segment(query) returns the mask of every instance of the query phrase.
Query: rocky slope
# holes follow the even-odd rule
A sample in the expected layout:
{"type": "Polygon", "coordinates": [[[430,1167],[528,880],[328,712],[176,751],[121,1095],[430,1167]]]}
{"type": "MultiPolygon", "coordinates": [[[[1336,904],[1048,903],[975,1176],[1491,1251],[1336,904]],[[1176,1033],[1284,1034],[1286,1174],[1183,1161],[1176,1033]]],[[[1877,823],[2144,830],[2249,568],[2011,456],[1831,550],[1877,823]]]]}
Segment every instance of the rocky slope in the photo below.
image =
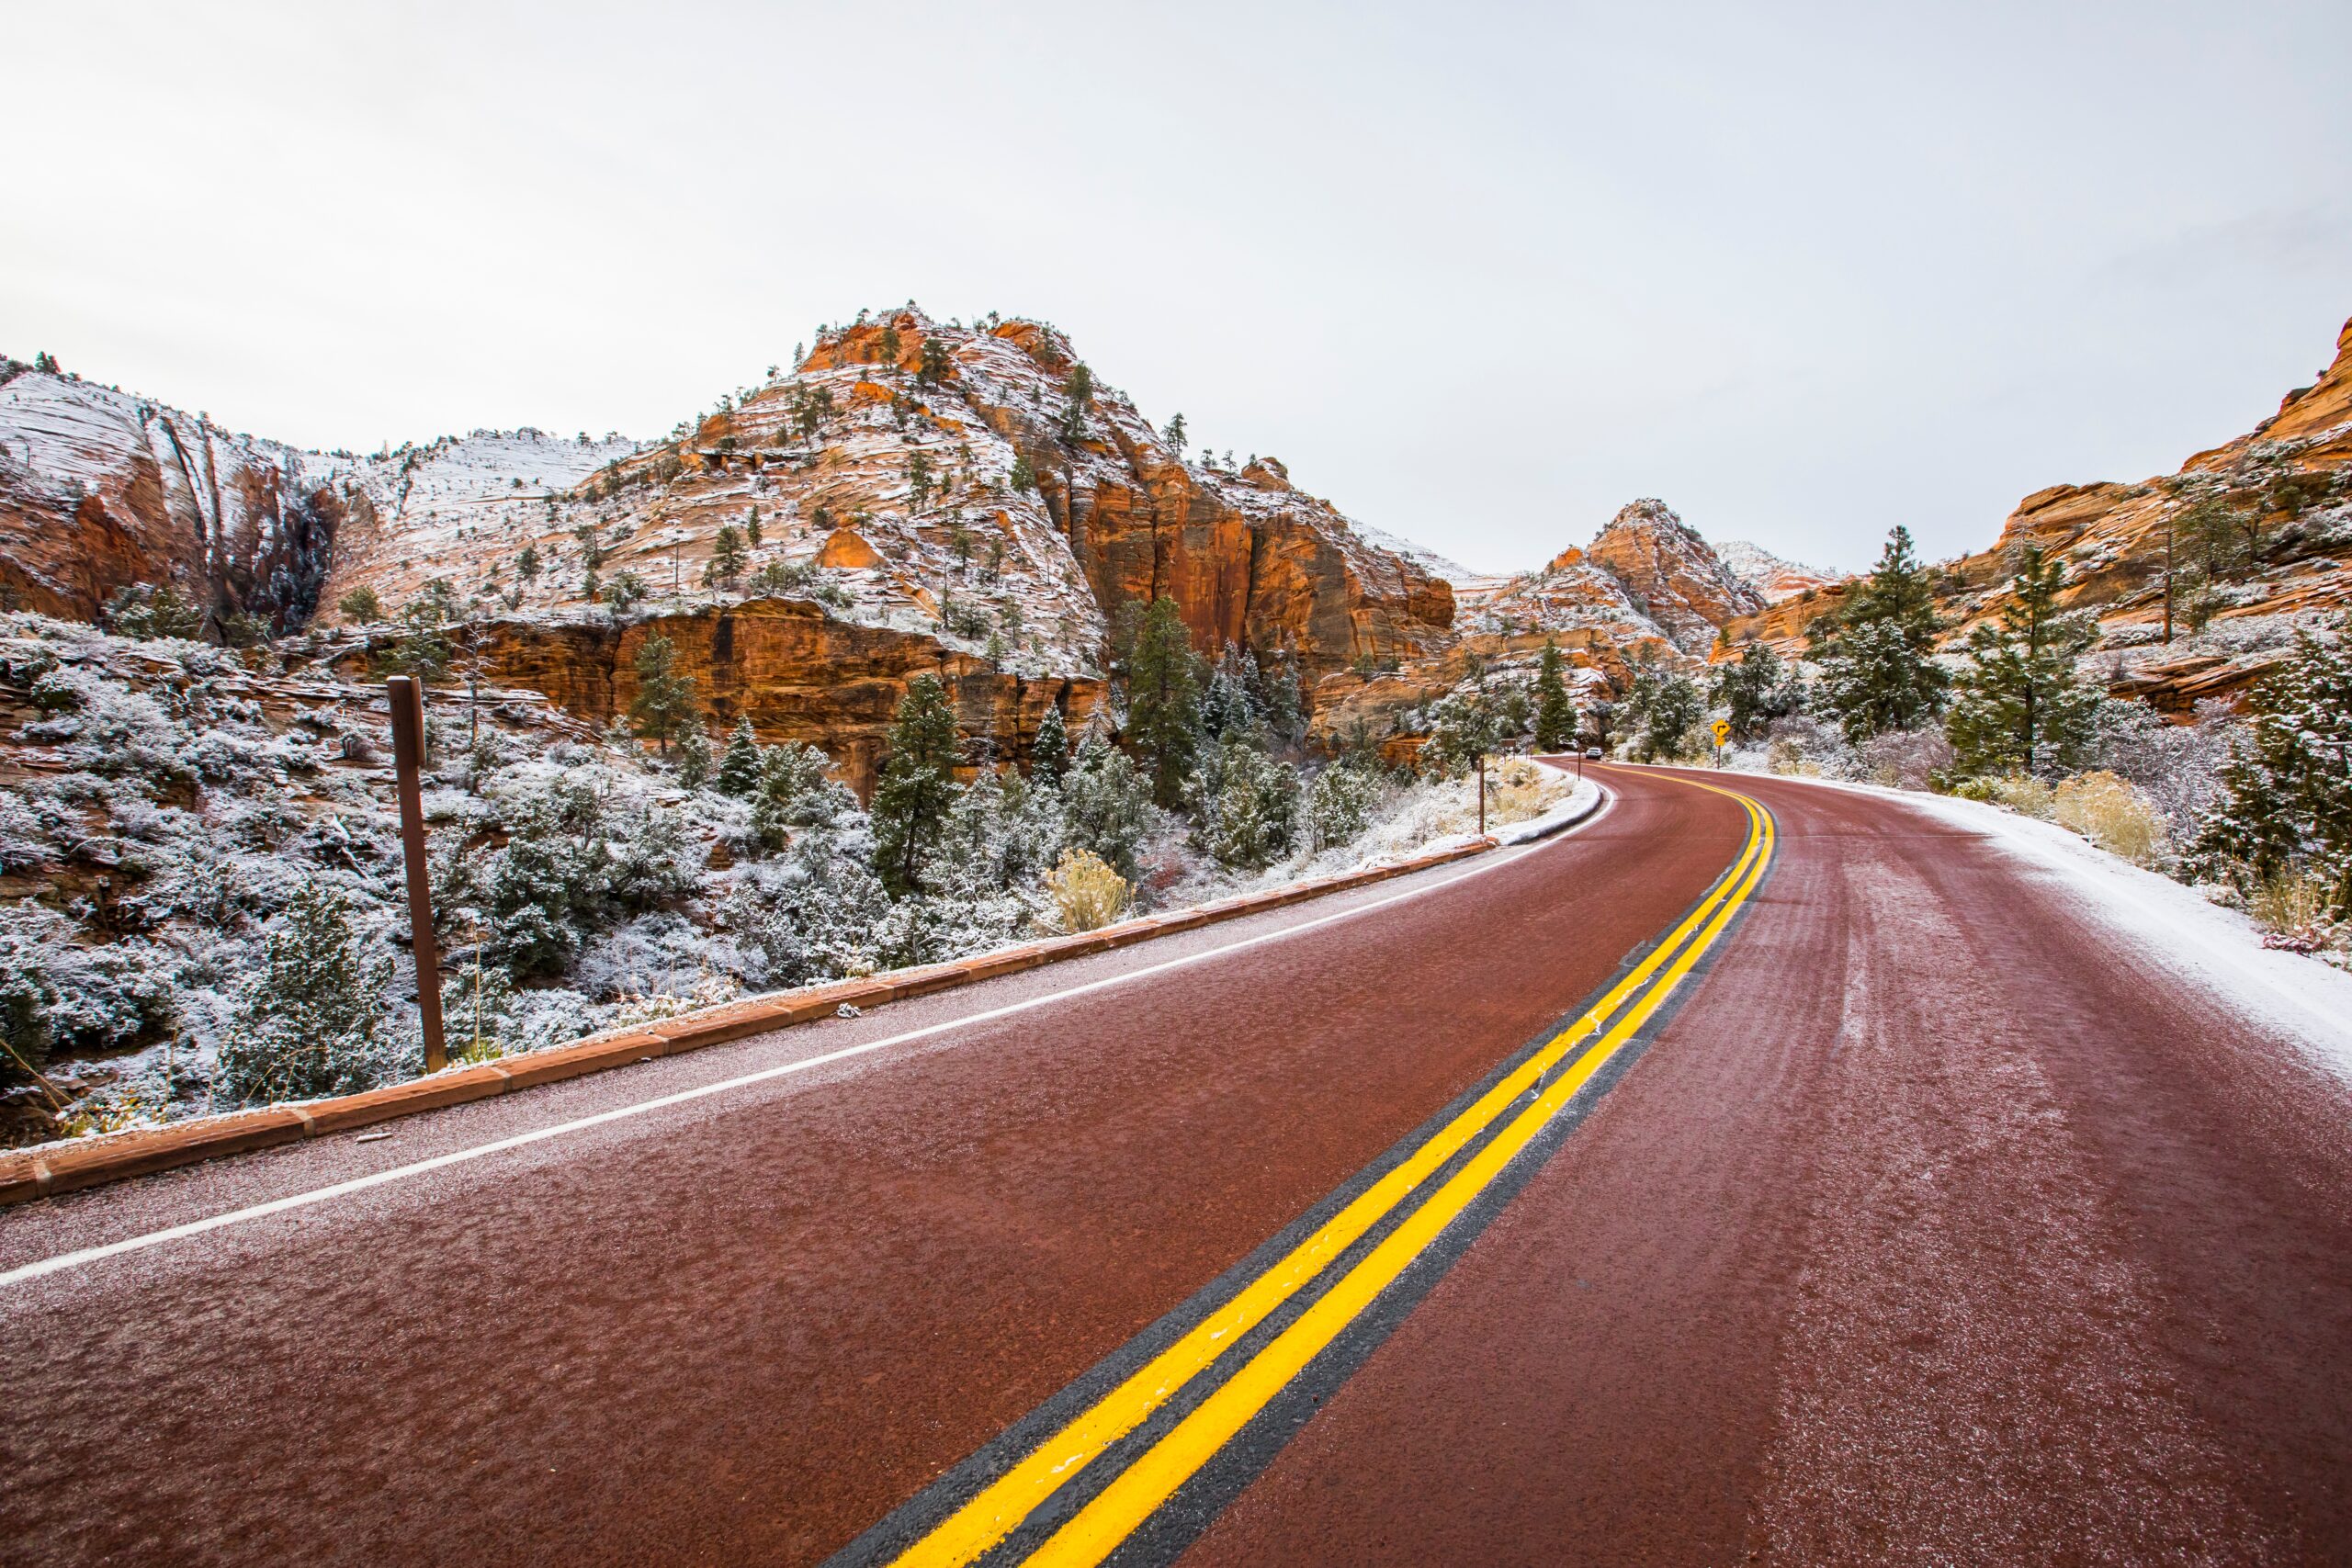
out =
{"type": "Polygon", "coordinates": [[[1326,745],[1341,745],[1361,733],[1387,738],[1391,750],[1409,750],[1430,702],[1475,683],[1527,681],[1546,643],[1558,647],[1566,659],[1571,692],[1581,704],[1622,696],[1638,662],[1653,661],[1697,670],[1718,642],[1721,626],[1763,609],[1764,598],[1733,573],[1702,537],[1660,500],[1645,498],[1623,508],[1587,547],[1570,547],[1537,570],[1501,580],[1478,580],[1461,598],[1454,642],[1443,650],[1388,670],[1364,670],[1327,677],[1315,690],[1314,734],[1326,745]]]}
{"type": "Polygon", "coordinates": [[[1725,570],[1754,591],[1768,607],[1809,591],[1816,591],[1843,581],[1842,575],[1790,561],[1747,541],[1727,541],[1713,547],[1725,570]]]}
{"type": "Polygon", "coordinates": [[[1643,498],[1622,509],[1584,554],[1623,584],[1635,604],[1662,627],[1683,652],[1703,656],[1728,621],[1759,612],[1765,604],[1760,595],[1728,569],[1703,538],[1661,501],[1643,498]]]}
{"type": "Polygon", "coordinates": [[[280,629],[308,619],[352,498],[345,484],[356,463],[346,456],[306,452],[218,429],[205,414],[192,415],[65,374],[0,358],[0,600],[62,616],[92,620],[116,590],[138,582],[175,582],[217,619],[240,611],[266,615],[280,629]]]}
{"type": "Polygon", "coordinates": [[[594,719],[628,705],[637,647],[668,637],[723,725],[747,714],[766,737],[823,743],[863,783],[889,711],[913,672],[952,676],[967,731],[1017,746],[1048,702],[1082,717],[1102,701],[1101,663],[1122,604],[1173,596],[1204,653],[1235,643],[1292,656],[1309,679],[1353,665],[1420,659],[1451,645],[1452,591],[1424,565],[1363,536],[1337,508],[1295,488],[1277,459],[1187,455],[1117,391],[1091,379],[1063,334],[1039,322],[937,323],[911,306],[822,333],[797,365],[729,395],[660,444],[487,431],[366,457],[303,452],[221,432],[148,400],[10,361],[0,391],[0,580],[25,606],[87,619],[124,583],[173,581],[219,622],[240,611],[264,613],[283,631],[364,587],[390,612],[442,582],[485,630],[477,639],[491,680],[539,691],[594,719]],[[752,543],[733,570],[713,568],[723,528],[752,543]],[[592,586],[640,599],[619,615],[589,595],[592,586]]]}
{"type": "MultiPolygon", "coordinates": [[[[2175,473],[2132,484],[2057,485],[2025,496],[1985,551],[1940,564],[1939,606],[1949,626],[1948,649],[2009,602],[2007,584],[2024,546],[2038,547],[2064,563],[2064,605],[2094,615],[2101,635],[2089,658],[2113,694],[2144,698],[2169,711],[2186,712],[2202,699],[2236,697],[2278,660],[2298,628],[2324,623],[2352,605],[2352,324],[2337,339],[2335,358],[2310,386],[2287,393],[2278,412],[2244,436],[2191,457],[2175,473]],[[2168,551],[2173,560],[2170,636],[2165,615],[2168,551]]],[[[1842,602],[1843,588],[1830,585],[1781,601],[1729,628],[1734,639],[1759,638],[1801,652],[1812,624],[1842,602]]]]}

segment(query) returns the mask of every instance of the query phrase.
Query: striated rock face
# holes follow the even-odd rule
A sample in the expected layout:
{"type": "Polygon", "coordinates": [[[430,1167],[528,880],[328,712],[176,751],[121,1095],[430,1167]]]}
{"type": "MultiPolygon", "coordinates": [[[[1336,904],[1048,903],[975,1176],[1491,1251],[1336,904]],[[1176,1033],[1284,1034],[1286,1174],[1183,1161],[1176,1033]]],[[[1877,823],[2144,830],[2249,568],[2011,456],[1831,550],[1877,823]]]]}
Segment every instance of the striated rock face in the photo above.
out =
{"type": "Polygon", "coordinates": [[[356,500],[345,487],[351,461],[220,431],[202,415],[192,415],[69,376],[0,359],[0,588],[21,606],[68,618],[92,620],[118,589],[133,583],[171,584],[215,619],[243,611],[264,615],[282,631],[311,615],[336,538],[356,500]]]}
{"type": "Polygon", "coordinates": [[[1623,508],[1586,551],[1586,558],[1621,581],[1637,606],[1660,626],[1684,652],[1698,655],[1711,648],[1724,623],[1763,609],[1763,598],[1724,567],[1709,545],[1661,501],[1643,498],[1623,508]]]}
{"type": "MultiPolygon", "coordinates": [[[[991,670],[980,660],[944,649],[933,638],[841,621],[812,602],[765,599],[621,622],[594,615],[500,618],[481,624],[483,661],[499,684],[543,694],[571,715],[598,726],[626,713],[639,692],[635,660],[647,640],[660,637],[673,643],[674,671],[694,679],[716,729],[722,731],[747,716],[764,740],[804,740],[829,752],[847,783],[868,794],[882,760],[888,728],[910,680],[930,673],[944,678],[969,744],[968,760],[1023,756],[1047,708],[1058,706],[1074,731],[1101,712],[1105,690],[1100,679],[1034,678],[991,670]]],[[[356,677],[368,668],[365,649],[353,649],[337,663],[339,671],[356,677]]]]}

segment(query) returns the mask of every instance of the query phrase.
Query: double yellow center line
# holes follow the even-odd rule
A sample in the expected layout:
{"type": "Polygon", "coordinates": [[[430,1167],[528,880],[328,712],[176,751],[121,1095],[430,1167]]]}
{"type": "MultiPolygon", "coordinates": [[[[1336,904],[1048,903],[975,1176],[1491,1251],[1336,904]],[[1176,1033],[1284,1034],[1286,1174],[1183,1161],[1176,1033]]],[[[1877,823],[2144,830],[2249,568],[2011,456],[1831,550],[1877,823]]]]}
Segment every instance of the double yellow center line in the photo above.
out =
{"type": "Polygon", "coordinates": [[[1403,1215],[1392,1229],[1168,1430],[1136,1452],[1070,1517],[1020,1561],[1065,1568],[1099,1563],[1125,1540],[1372,1304],[1504,1171],[1586,1084],[1636,1034],[1719,938],[1762,878],[1774,849],[1774,819],[1757,801],[1733,792],[1681,780],[1739,802],[1749,819],[1744,852],[1693,910],[1590,1009],[1532,1054],[1281,1258],[890,1560],[905,1568],[963,1568],[990,1552],[1064,1485],[1176,1397],[1246,1336],[1320,1279],[1330,1264],[1394,1214],[1403,1215]],[[1498,1125],[1501,1128],[1426,1195],[1422,1187],[1498,1125]]]}

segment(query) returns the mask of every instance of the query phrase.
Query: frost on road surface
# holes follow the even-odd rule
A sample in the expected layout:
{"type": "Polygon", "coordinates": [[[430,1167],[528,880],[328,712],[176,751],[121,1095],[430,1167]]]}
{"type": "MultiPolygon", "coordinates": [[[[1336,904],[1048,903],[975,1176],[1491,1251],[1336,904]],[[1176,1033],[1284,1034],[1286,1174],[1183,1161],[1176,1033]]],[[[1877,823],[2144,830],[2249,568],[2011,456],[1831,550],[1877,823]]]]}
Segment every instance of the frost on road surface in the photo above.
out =
{"type": "Polygon", "coordinates": [[[2180,979],[2206,989],[2256,1024],[2308,1048],[2329,1070],[2352,1082],[2352,976],[2307,956],[2263,947],[2259,930],[2242,913],[2214,906],[2193,888],[2123,862],[2059,827],[1982,803],[1860,784],[1823,782],[1826,785],[1898,799],[1951,826],[1982,834],[2018,865],[2020,877],[2041,887],[2120,939],[2160,954],[2180,979]]]}

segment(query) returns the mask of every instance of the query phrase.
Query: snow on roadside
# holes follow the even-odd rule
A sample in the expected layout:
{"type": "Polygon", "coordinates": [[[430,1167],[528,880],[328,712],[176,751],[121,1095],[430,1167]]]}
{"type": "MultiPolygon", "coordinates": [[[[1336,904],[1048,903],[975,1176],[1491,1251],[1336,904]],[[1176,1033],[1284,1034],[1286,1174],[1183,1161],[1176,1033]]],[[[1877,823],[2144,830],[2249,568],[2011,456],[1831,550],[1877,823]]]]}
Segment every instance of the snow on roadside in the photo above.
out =
{"type": "Polygon", "coordinates": [[[2166,964],[2257,1024],[2301,1043],[2327,1068],[2352,1083],[2352,975],[2295,953],[2263,947],[2260,930],[2245,914],[2211,904],[2195,889],[2109,854],[2064,828],[1984,803],[1847,782],[1808,779],[1801,782],[1898,799],[1950,825],[1981,832],[2007,855],[2056,881],[2083,915],[2119,937],[2161,954],[2166,964]]]}

